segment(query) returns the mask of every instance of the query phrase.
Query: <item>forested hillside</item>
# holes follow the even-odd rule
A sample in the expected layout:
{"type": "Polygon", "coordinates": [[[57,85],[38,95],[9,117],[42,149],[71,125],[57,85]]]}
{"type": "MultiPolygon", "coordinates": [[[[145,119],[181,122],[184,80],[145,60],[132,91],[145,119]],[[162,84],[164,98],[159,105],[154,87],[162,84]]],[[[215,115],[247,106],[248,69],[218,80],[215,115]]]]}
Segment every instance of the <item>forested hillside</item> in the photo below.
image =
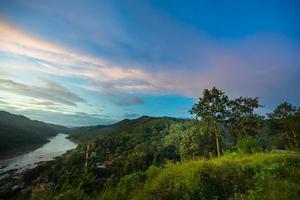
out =
{"type": "MultiPolygon", "coordinates": [[[[150,120],[155,118],[147,116],[143,116],[141,117],[133,120],[125,119],[117,123],[110,125],[102,125],[85,127],[81,127],[72,129],[69,132],[71,140],[72,139],[77,140],[82,142],[90,140],[95,138],[96,137],[106,135],[111,135],[118,134],[121,132],[129,132],[135,129],[136,126],[142,126],[148,122],[150,120]]],[[[162,117],[160,118],[156,118],[156,120],[160,120],[160,119],[164,120],[177,121],[183,121],[182,119],[178,119],[169,117],[162,117]]]]}
{"type": "Polygon", "coordinates": [[[64,132],[68,129],[65,127],[46,123],[34,120],[30,120],[30,119],[21,115],[15,115],[4,111],[0,111],[0,155],[4,154],[13,149],[26,147],[32,145],[41,144],[47,142],[47,138],[55,135],[60,132],[64,132]]]}
{"type": "Polygon", "coordinates": [[[240,97],[232,100],[221,90],[214,88],[210,90],[205,90],[199,100],[191,109],[192,119],[181,119],[165,117],[143,117],[133,120],[124,120],[113,125],[106,126],[84,127],[74,130],[70,137],[81,142],[77,149],[25,173],[24,177],[2,187],[1,195],[6,197],[32,199],[99,199],[103,200],[142,199],[268,199],[298,199],[300,188],[300,156],[299,152],[300,136],[300,115],[299,108],[285,102],[281,104],[266,116],[259,115],[255,110],[261,107],[258,98],[240,97]],[[22,191],[17,193],[9,188],[16,184],[25,185],[22,191]]]}

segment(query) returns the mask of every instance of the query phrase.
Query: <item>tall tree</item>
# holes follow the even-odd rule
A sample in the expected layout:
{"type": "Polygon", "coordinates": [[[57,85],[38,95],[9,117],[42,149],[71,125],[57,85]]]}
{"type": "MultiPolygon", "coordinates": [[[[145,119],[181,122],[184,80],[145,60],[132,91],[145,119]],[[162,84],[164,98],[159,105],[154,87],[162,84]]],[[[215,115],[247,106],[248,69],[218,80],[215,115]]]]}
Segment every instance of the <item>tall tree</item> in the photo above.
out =
{"type": "Polygon", "coordinates": [[[282,102],[281,104],[276,107],[272,113],[269,113],[267,114],[270,119],[284,119],[289,117],[292,116],[296,115],[299,111],[296,107],[291,104],[287,102],[282,102]]]}
{"type": "Polygon", "coordinates": [[[277,138],[282,140],[287,144],[287,148],[290,150],[296,150],[299,145],[300,135],[300,109],[296,107],[289,103],[285,102],[283,102],[271,113],[268,114],[269,119],[270,117],[270,122],[272,130],[277,138]]]}
{"type": "Polygon", "coordinates": [[[216,152],[217,156],[221,156],[220,138],[222,131],[220,127],[220,124],[224,124],[225,121],[228,115],[228,104],[229,100],[227,96],[226,96],[224,92],[214,87],[210,90],[206,89],[203,91],[203,95],[199,99],[198,103],[195,104],[192,108],[190,112],[195,115],[196,115],[196,119],[198,119],[201,121],[201,125],[205,128],[207,134],[209,134],[214,138],[216,147],[216,152]]]}
{"type": "Polygon", "coordinates": [[[233,100],[230,100],[229,104],[230,112],[228,123],[226,124],[230,134],[231,134],[238,139],[241,139],[242,137],[251,135],[252,136],[257,134],[261,125],[261,121],[262,117],[253,112],[255,111],[254,110],[260,107],[261,107],[257,98],[240,97],[233,100]]]}

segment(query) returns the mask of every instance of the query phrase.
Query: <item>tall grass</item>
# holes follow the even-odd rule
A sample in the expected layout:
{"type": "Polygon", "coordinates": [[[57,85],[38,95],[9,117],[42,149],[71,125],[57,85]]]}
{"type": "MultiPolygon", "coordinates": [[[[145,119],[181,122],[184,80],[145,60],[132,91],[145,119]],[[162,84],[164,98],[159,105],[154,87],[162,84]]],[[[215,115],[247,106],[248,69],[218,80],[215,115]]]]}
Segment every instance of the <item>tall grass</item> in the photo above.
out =
{"type": "Polygon", "coordinates": [[[132,184],[130,184],[130,177],[125,177],[126,181],[126,185],[131,185],[130,189],[123,190],[120,184],[115,188],[109,188],[105,191],[115,195],[100,196],[100,199],[114,199],[111,197],[116,195],[117,199],[154,200],[160,200],[173,199],[171,200],[222,199],[240,200],[249,199],[285,199],[296,200],[300,195],[300,154],[257,153],[250,155],[237,155],[233,157],[230,153],[222,157],[209,160],[200,159],[196,160],[186,161],[182,163],[174,163],[168,164],[162,168],[157,168],[153,167],[144,173],[144,178],[140,179],[134,178],[132,184]]]}

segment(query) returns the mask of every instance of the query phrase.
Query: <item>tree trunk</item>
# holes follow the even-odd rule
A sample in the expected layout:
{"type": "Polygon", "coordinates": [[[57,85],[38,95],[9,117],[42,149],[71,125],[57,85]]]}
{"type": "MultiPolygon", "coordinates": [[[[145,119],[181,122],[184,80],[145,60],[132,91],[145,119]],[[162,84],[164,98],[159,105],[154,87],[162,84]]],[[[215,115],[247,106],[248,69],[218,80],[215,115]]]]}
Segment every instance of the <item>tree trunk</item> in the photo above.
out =
{"type": "Polygon", "coordinates": [[[295,131],[292,130],[291,133],[292,131],[293,139],[293,145],[294,149],[292,150],[296,150],[297,146],[296,134],[295,131]]]}
{"type": "Polygon", "coordinates": [[[221,155],[220,151],[219,140],[217,134],[215,134],[215,140],[216,144],[217,156],[220,157],[221,155]]]}
{"type": "Polygon", "coordinates": [[[215,121],[213,123],[214,133],[216,145],[217,157],[220,157],[221,155],[219,141],[217,130],[217,125],[215,121]]]}
{"type": "MultiPolygon", "coordinates": [[[[289,132],[287,132],[286,135],[287,142],[289,146],[289,150],[294,151],[295,149],[295,145],[294,141],[295,141],[294,135],[292,136],[289,135],[289,132]]],[[[290,132],[293,134],[293,131],[290,132]]]]}
{"type": "Polygon", "coordinates": [[[86,150],[85,164],[85,170],[87,173],[88,161],[89,155],[89,151],[90,147],[88,143],[86,150]]]}

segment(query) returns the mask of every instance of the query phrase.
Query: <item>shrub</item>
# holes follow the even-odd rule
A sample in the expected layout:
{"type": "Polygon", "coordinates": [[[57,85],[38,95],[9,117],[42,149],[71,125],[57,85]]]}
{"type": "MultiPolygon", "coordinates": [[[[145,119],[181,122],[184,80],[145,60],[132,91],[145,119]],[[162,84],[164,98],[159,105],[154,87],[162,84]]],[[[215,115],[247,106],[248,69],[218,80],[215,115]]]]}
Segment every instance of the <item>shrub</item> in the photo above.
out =
{"type": "Polygon", "coordinates": [[[168,199],[188,200],[199,199],[206,200],[215,199],[271,199],[274,191],[279,189],[275,187],[280,185],[285,192],[280,197],[291,197],[287,199],[292,199],[298,194],[299,182],[294,182],[300,178],[300,156],[291,154],[265,154],[261,153],[256,155],[243,156],[234,160],[231,159],[231,156],[208,160],[197,160],[184,162],[181,164],[170,164],[156,172],[156,176],[151,175],[151,178],[147,178],[143,186],[134,189],[132,193],[134,197],[129,199],[161,200],[168,199]],[[286,181],[291,176],[295,181],[289,186],[286,181]],[[294,172],[292,176],[287,173],[294,168],[294,172]]]}
{"type": "Polygon", "coordinates": [[[237,145],[238,151],[244,153],[249,153],[247,154],[252,153],[259,152],[261,149],[257,140],[253,138],[248,138],[246,139],[242,139],[238,141],[237,145]]]}

